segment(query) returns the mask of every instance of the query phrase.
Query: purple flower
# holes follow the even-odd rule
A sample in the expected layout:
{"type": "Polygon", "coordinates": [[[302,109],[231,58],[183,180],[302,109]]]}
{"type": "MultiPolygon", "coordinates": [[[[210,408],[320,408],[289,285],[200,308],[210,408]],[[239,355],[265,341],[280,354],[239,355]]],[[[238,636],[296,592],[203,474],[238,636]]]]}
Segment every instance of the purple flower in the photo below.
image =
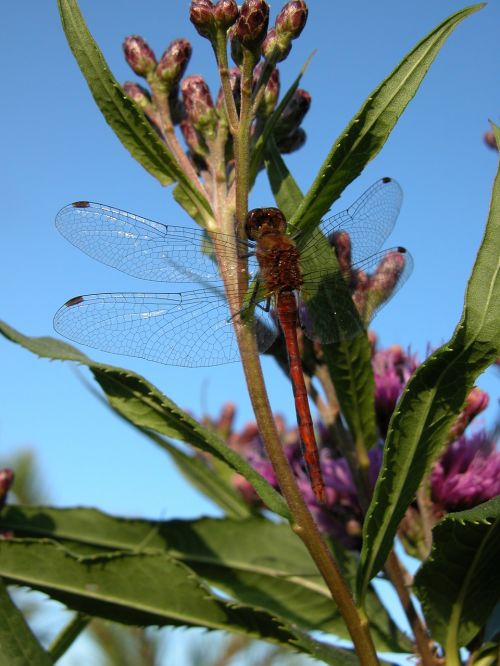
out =
{"type": "Polygon", "coordinates": [[[469,437],[463,436],[451,444],[434,467],[431,474],[431,492],[436,512],[440,513],[467,509],[486,501],[500,494],[500,451],[496,450],[494,439],[489,437],[485,431],[480,431],[469,437]]]}
{"type": "Polygon", "coordinates": [[[384,350],[375,351],[372,357],[372,364],[375,381],[375,404],[377,421],[381,436],[385,438],[389,422],[397,402],[407,382],[419,364],[415,356],[403,351],[399,345],[395,345],[384,350]]]}

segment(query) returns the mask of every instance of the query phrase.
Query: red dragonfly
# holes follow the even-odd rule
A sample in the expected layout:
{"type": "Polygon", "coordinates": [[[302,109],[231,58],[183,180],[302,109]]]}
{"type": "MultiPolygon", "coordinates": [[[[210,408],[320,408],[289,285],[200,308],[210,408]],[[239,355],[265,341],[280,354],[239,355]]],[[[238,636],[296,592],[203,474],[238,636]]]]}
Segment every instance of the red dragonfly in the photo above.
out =
{"type": "Polygon", "coordinates": [[[377,252],[393,228],[401,206],[402,190],[395,180],[384,178],[375,183],[348,209],[321,222],[319,229],[337,252],[340,268],[337,278],[337,290],[331,276],[317,267],[307,272],[308,260],[317,255],[318,236],[287,235],[285,219],[277,208],[255,209],[248,214],[246,228],[248,242],[239,241],[232,236],[158,223],[112,207],[83,201],[67,205],[57,214],[56,227],[71,243],[98,260],[135,277],[154,281],[203,284],[205,288],[169,293],[102,293],[75,297],[66,302],[55,315],[54,326],[60,334],[79,343],[105,351],[139,357],[172,365],[199,367],[233,362],[240,358],[235,332],[236,327],[252,323],[260,351],[266,351],[282,329],[287,349],[300,435],[303,445],[306,466],[317,501],[324,502],[325,492],[301,363],[297,335],[299,321],[308,336],[329,343],[355,335],[364,329],[361,319],[352,315],[352,300],[345,308],[345,298],[351,299],[351,290],[361,285],[367,322],[383,304],[383,299],[367,304],[368,284],[389,274],[392,295],[400,288],[413,269],[411,257],[402,247],[377,252]],[[266,304],[251,303],[252,317],[231,314],[228,303],[231,291],[237,292],[239,257],[248,257],[248,275],[259,288],[251,290],[266,304]],[[335,291],[336,310],[312,322],[306,307],[301,306],[300,293],[312,292],[326,278],[335,291]],[[224,289],[213,249],[216,243],[218,261],[224,265],[226,274],[233,275],[234,284],[226,279],[224,289]],[[269,308],[271,298],[275,307],[269,308]]]}

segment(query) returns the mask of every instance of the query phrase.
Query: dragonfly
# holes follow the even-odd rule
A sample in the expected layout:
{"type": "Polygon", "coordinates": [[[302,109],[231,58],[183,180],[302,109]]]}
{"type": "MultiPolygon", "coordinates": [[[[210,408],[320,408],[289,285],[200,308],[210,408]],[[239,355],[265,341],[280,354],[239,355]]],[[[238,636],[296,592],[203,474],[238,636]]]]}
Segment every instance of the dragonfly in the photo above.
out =
{"type": "MultiPolygon", "coordinates": [[[[164,224],[103,204],[81,201],[65,206],[56,216],[56,226],[63,236],[85,253],[103,263],[134,277],[151,281],[195,284],[197,289],[164,293],[102,293],[70,298],[54,315],[54,328],[63,336],[81,344],[108,352],[133,356],[171,365],[194,367],[212,366],[239,360],[241,356],[237,341],[237,327],[252,325],[260,352],[266,352],[282,331],[287,350],[299,430],[306,468],[316,500],[324,504],[325,490],[301,362],[297,330],[300,325],[309,337],[327,343],[354,336],[365,329],[361,318],[352,316],[352,290],[359,284],[369,284],[370,271],[385,265],[393,268],[391,297],[405,282],[412,270],[412,257],[401,247],[379,251],[395,225],[402,202],[402,188],[392,178],[381,178],[347,209],[320,222],[319,231],[337,253],[340,266],[337,277],[343,287],[335,290],[335,311],[315,319],[301,302],[301,294],[325,281],[335,287],[328,272],[310,264],[319,251],[317,235],[288,234],[282,212],[275,208],[259,208],[248,213],[245,229],[247,240],[243,241],[230,235],[164,224]],[[241,290],[241,260],[246,259],[244,269],[253,295],[239,313],[228,305],[241,290]],[[223,283],[220,268],[222,264],[226,278],[223,283]]],[[[370,320],[385,302],[379,301],[368,310],[370,320]]]]}

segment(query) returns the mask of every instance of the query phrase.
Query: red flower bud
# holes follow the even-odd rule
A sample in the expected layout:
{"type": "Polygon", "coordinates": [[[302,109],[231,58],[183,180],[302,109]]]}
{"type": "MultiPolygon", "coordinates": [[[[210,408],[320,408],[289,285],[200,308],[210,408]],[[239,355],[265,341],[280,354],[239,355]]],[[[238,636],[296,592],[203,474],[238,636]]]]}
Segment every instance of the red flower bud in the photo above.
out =
{"type": "Polygon", "coordinates": [[[245,0],[242,5],[240,11],[240,15],[235,25],[235,34],[243,46],[250,50],[254,51],[259,48],[266,35],[269,21],[269,7],[265,0],[245,0]]]}
{"type": "Polygon", "coordinates": [[[287,3],[278,14],[275,22],[276,32],[280,34],[286,33],[290,39],[296,39],[301,33],[307,20],[308,14],[308,9],[306,3],[302,0],[295,0],[287,3]]]}
{"type": "Polygon", "coordinates": [[[477,387],[474,387],[467,397],[463,408],[450,429],[449,436],[449,441],[453,441],[462,436],[466,428],[473,419],[480,413],[486,409],[489,403],[489,395],[477,387]]]}
{"type": "Polygon", "coordinates": [[[156,69],[157,77],[170,88],[178,84],[186,69],[192,53],[192,47],[188,40],[180,38],[175,40],[167,47],[160,60],[156,69]]]}
{"type": "MultiPolygon", "coordinates": [[[[265,87],[263,96],[258,110],[258,114],[266,117],[270,115],[273,111],[279,98],[280,88],[279,71],[275,67],[271,72],[267,83],[265,87]]],[[[253,75],[253,80],[254,88],[257,86],[264,67],[264,63],[260,63],[255,69],[253,75]]]]}
{"type": "MultiPolygon", "coordinates": [[[[239,112],[241,100],[241,72],[239,68],[235,67],[229,70],[229,80],[235,103],[237,111],[239,112]]],[[[216,104],[218,108],[223,108],[223,92],[222,87],[219,91],[216,104]]]]}
{"type": "Polygon", "coordinates": [[[134,82],[125,82],[123,85],[123,89],[127,96],[132,100],[145,112],[152,110],[152,106],[151,97],[149,91],[140,85],[134,82]]]}
{"type": "Polygon", "coordinates": [[[213,3],[209,0],[192,0],[191,4],[189,17],[199,34],[204,37],[211,39],[215,29],[214,10],[213,3]]]}
{"type": "Polygon", "coordinates": [[[181,90],[185,109],[189,120],[196,129],[202,133],[206,131],[213,131],[217,123],[217,114],[215,110],[208,86],[204,80],[200,75],[194,75],[184,79],[181,84],[181,90]]]}
{"type": "Polygon", "coordinates": [[[311,105],[311,95],[306,91],[301,88],[297,89],[282,113],[276,129],[277,136],[288,135],[301,125],[302,122],[311,105]]]}
{"type": "Polygon", "coordinates": [[[123,45],[124,54],[127,62],[137,75],[144,77],[153,72],[156,66],[156,59],[153,51],[142,37],[133,35],[125,38],[123,45]]]}
{"type": "Polygon", "coordinates": [[[237,3],[233,0],[220,0],[215,7],[213,11],[213,15],[216,22],[219,27],[227,30],[230,26],[234,24],[238,17],[239,11],[237,3]]]}
{"type": "Polygon", "coordinates": [[[291,49],[291,39],[285,38],[277,35],[275,28],[272,28],[268,33],[261,46],[263,56],[268,60],[274,63],[283,61],[288,55],[291,49]]]}
{"type": "Polygon", "coordinates": [[[293,130],[290,134],[277,138],[277,146],[279,150],[282,154],[288,154],[296,151],[300,149],[305,144],[307,137],[306,132],[300,127],[293,130]]]}
{"type": "Polygon", "coordinates": [[[189,149],[188,155],[199,173],[207,168],[207,166],[203,156],[207,152],[205,147],[200,142],[198,134],[192,124],[187,120],[182,120],[180,123],[180,128],[185,141],[189,149]]]}
{"type": "Polygon", "coordinates": [[[498,151],[498,147],[494,133],[491,131],[487,131],[483,136],[484,143],[490,148],[494,150],[498,151]]]}

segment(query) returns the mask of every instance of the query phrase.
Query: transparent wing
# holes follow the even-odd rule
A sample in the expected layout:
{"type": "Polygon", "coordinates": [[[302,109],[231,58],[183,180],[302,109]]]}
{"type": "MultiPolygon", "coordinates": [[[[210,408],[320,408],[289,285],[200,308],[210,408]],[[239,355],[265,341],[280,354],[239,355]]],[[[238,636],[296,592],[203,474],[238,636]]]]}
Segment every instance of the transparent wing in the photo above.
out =
{"type": "MultiPolygon", "coordinates": [[[[213,260],[213,247],[208,234],[202,230],[162,224],[125,211],[101,204],[88,202],[77,202],[64,207],[56,216],[56,227],[65,238],[88,255],[105,264],[138,278],[156,281],[185,282],[220,280],[217,264],[213,260]]],[[[235,263],[236,257],[249,254],[247,243],[240,243],[231,236],[217,233],[218,252],[227,267],[235,263]]],[[[257,271],[256,260],[249,257],[249,270],[252,275],[257,271]]]]}
{"type": "MultiPolygon", "coordinates": [[[[400,185],[394,180],[390,178],[382,178],[373,185],[355,202],[347,209],[321,222],[320,228],[324,235],[332,242],[335,235],[342,231],[347,232],[351,240],[352,252],[352,261],[356,263],[373,254],[382,247],[394,227],[401,207],[403,195],[400,185]]],[[[314,234],[301,249],[302,258],[307,259],[308,253],[315,253],[314,234]]],[[[300,239],[297,240],[300,248],[300,239]]]]}
{"type": "Polygon", "coordinates": [[[309,337],[327,344],[354,337],[367,327],[375,315],[390,301],[406,282],[413,269],[413,260],[411,254],[402,247],[395,247],[374,254],[353,265],[349,268],[334,275],[325,276],[320,270],[304,275],[304,286],[302,290],[303,303],[299,307],[302,326],[309,337]],[[325,300],[324,307],[316,308],[314,320],[308,309],[307,301],[315,297],[325,300]],[[347,299],[353,300],[359,316],[352,316],[352,306],[347,299]]]}
{"type": "MultiPolygon", "coordinates": [[[[130,293],[94,294],[73,298],[59,309],[54,318],[54,328],[62,335],[78,343],[108,352],[138,357],[170,365],[197,367],[217,365],[236,361],[240,358],[235,335],[235,326],[245,325],[239,316],[231,318],[225,297],[216,289],[201,289],[180,293],[130,293]]],[[[266,350],[273,342],[277,334],[276,324],[270,314],[256,307],[255,314],[255,328],[261,352],[266,350]]]]}

